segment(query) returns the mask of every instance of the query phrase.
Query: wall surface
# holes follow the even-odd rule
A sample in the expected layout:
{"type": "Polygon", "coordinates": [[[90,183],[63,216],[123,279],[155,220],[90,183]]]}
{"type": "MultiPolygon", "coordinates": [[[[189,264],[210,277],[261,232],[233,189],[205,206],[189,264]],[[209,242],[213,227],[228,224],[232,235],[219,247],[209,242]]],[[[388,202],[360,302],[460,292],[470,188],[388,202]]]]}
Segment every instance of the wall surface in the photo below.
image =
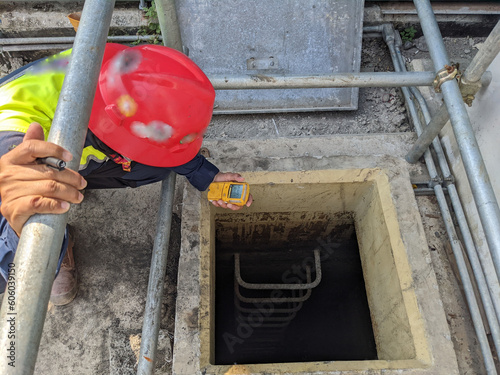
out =
{"type": "Polygon", "coordinates": [[[500,54],[492,63],[488,69],[493,75],[493,79],[490,85],[482,90],[477,94],[475,103],[468,110],[484,160],[496,195],[497,201],[500,199],[500,168],[498,168],[498,162],[500,159],[500,150],[499,146],[500,134],[500,108],[499,104],[500,92],[500,54]]]}

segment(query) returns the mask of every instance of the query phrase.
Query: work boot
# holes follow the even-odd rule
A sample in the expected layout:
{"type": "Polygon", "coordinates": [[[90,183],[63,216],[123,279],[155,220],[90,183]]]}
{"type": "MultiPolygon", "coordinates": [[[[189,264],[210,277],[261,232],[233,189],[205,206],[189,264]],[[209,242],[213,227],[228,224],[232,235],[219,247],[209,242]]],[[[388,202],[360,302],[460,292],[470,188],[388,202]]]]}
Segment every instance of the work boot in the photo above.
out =
{"type": "Polygon", "coordinates": [[[50,298],[50,302],[56,306],[60,306],[68,304],[75,298],[78,290],[78,284],[76,267],[73,254],[74,239],[70,234],[69,239],[68,248],[64,258],[63,259],[59,272],[53,283],[50,298]]]}

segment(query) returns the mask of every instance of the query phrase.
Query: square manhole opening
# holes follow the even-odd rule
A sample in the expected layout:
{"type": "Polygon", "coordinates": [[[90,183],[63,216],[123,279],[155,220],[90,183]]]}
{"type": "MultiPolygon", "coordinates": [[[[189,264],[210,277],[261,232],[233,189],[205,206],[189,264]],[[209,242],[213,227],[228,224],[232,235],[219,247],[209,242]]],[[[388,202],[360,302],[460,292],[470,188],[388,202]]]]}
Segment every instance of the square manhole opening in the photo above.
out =
{"type": "Polygon", "coordinates": [[[264,213],[216,214],[215,219],[216,262],[215,285],[215,365],[224,365],[248,363],[274,363],[351,360],[377,360],[377,355],[352,213],[304,212],[274,212],[264,213]]]}
{"type": "Polygon", "coordinates": [[[206,374],[224,373],[235,364],[249,366],[248,372],[279,372],[302,373],[327,371],[424,368],[431,362],[423,321],[417,303],[408,256],[401,235],[388,177],[382,170],[376,169],[324,170],[301,172],[254,172],[245,174],[255,200],[250,208],[232,212],[214,207],[206,201],[202,206],[200,229],[201,240],[200,277],[200,366],[206,374]]]}

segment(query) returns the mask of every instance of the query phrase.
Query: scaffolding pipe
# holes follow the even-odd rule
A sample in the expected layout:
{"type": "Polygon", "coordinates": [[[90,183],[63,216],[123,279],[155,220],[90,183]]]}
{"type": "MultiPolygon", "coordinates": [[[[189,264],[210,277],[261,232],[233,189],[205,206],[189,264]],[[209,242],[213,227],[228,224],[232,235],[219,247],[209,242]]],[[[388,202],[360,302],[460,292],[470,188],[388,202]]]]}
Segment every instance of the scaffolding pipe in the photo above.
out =
{"type": "Polygon", "coordinates": [[[155,366],[159,330],[160,326],[162,298],[163,294],[164,278],[166,271],[169,241],[172,218],[176,174],[171,172],[167,178],[162,182],[161,189],[161,199],[157,221],[149,279],[142,333],[139,362],[138,367],[137,374],[143,375],[152,374],[155,366]]]}
{"type": "MultiPolygon", "coordinates": [[[[462,234],[463,240],[478,286],[483,303],[487,314],[489,324],[495,326],[492,330],[499,332],[497,337],[493,334],[497,351],[500,351],[500,326],[498,325],[500,321],[500,284],[493,263],[490,252],[484,251],[479,257],[478,250],[474,243],[458,193],[445,155],[439,137],[436,137],[432,143],[445,181],[458,225],[462,234]],[[489,310],[488,305],[494,306],[494,309],[489,310]],[[496,321],[492,320],[496,314],[496,321]]],[[[425,100],[418,89],[412,87],[410,89],[416,98],[423,113],[426,122],[431,122],[431,116],[426,104],[425,100]]],[[[399,59],[402,66],[405,64],[399,59]]]]}
{"type": "MultiPolygon", "coordinates": [[[[455,80],[450,80],[443,83],[441,87],[445,103],[447,107],[451,122],[475,202],[493,260],[497,274],[500,275],[500,210],[476,139],[466,110],[458,84],[455,80]]],[[[422,28],[436,71],[441,69],[450,64],[441,34],[429,0],[414,0],[422,28]]]]}
{"type": "MultiPolygon", "coordinates": [[[[15,367],[9,365],[10,360],[7,355],[0,355],[0,373],[14,375],[33,374],[48,304],[67,220],[67,214],[61,215],[34,215],[28,220],[23,229],[13,264],[16,277],[15,304],[3,303],[0,312],[0,348],[4,354],[12,345],[8,332],[15,328],[14,356],[15,360],[15,367]]],[[[114,4],[114,0],[87,0],[84,6],[79,30],[77,34],[70,64],[63,85],[48,140],[65,148],[73,154],[73,159],[67,166],[74,170],[78,168],[91,111],[106,40],[114,4]]]]}
{"type": "MultiPolygon", "coordinates": [[[[492,303],[495,307],[493,311],[496,314],[498,322],[500,322],[500,285],[493,263],[490,252],[486,251],[479,255],[473,240],[459,196],[440,141],[438,136],[432,142],[447,187],[458,225],[462,234],[464,244],[476,278],[480,289],[487,285],[491,299],[482,294],[483,303],[488,304],[492,303]]],[[[431,121],[431,116],[425,101],[418,88],[409,88],[417,99],[424,116],[426,122],[431,121]]],[[[500,343],[499,337],[496,344],[500,343]]],[[[404,64],[400,59],[400,63],[404,66],[404,64]]],[[[500,352],[500,346],[496,348],[500,352]]],[[[499,323],[490,323],[494,325],[499,323]]]]}
{"type": "Polygon", "coordinates": [[[393,87],[416,86],[432,86],[435,76],[435,72],[407,72],[403,73],[387,72],[362,72],[360,73],[338,73],[327,75],[321,75],[301,76],[297,75],[281,76],[271,76],[258,74],[254,75],[244,75],[210,76],[209,79],[216,90],[270,89],[309,88],[361,87],[393,87]]]}
{"type": "MultiPolygon", "coordinates": [[[[452,249],[456,259],[469,308],[475,330],[481,349],[488,374],[496,374],[493,358],[489,346],[488,341],[478,305],[475,297],[472,285],[457,238],[454,227],[449,225],[452,220],[446,201],[443,189],[440,184],[436,184],[433,188],[438,201],[452,249]]],[[[417,113],[411,99],[410,89],[406,88],[402,88],[406,100],[409,105],[410,114],[414,121],[415,127],[418,133],[422,129],[417,113]]],[[[433,161],[431,152],[428,148],[424,154],[426,164],[430,177],[434,180],[438,179],[437,170],[433,161]]]]}
{"type": "MultiPolygon", "coordinates": [[[[157,346],[160,324],[161,303],[163,292],[164,277],[166,269],[174,195],[175,183],[175,175],[172,171],[167,179],[162,182],[162,196],[156,231],[148,288],[141,340],[140,352],[137,375],[149,375],[153,374],[155,366],[157,346]]],[[[174,29],[179,28],[175,7],[175,2],[171,0],[157,0],[156,4],[158,17],[165,46],[176,49],[182,52],[182,42],[180,38],[180,32],[176,33],[174,29]]]]}
{"type": "MultiPolygon", "coordinates": [[[[454,178],[452,175],[447,162],[446,157],[439,138],[435,137],[432,143],[434,150],[436,154],[441,171],[443,176],[444,182],[446,184],[454,183],[454,178]]],[[[424,118],[424,125],[422,130],[421,128],[419,134],[422,134],[425,128],[425,124],[431,123],[432,117],[428,108],[424,97],[416,87],[411,87],[410,90],[413,96],[417,102],[420,108],[424,118]]],[[[404,70],[405,69],[404,64],[400,59],[400,64],[404,70]]]]}
{"type": "MultiPolygon", "coordinates": [[[[480,258],[473,240],[458,193],[455,186],[453,177],[449,168],[439,137],[436,137],[432,142],[447,189],[457,222],[461,231],[465,247],[473,272],[484,308],[496,350],[500,352],[500,284],[493,265],[490,254],[484,254],[480,258]]],[[[429,124],[433,120],[423,96],[417,88],[411,86],[410,90],[417,101],[424,117],[425,122],[429,124]]],[[[400,68],[405,71],[405,67],[400,48],[402,44],[399,38],[394,46],[394,56],[398,59],[400,68]]],[[[417,134],[423,134],[420,123],[417,130],[417,134]]],[[[444,111],[447,115],[446,107],[442,106],[439,111],[444,111]]]]}
{"type": "MultiPolygon", "coordinates": [[[[460,229],[465,247],[473,272],[491,331],[496,350],[500,352],[500,286],[498,278],[494,268],[490,254],[485,254],[481,257],[478,256],[478,252],[474,243],[457,190],[454,183],[454,179],[449,168],[439,137],[436,137],[432,142],[448,192],[455,215],[455,217],[460,229]]],[[[431,115],[427,107],[425,100],[418,89],[412,87],[410,89],[417,100],[424,116],[426,122],[431,121],[431,115]]],[[[401,66],[404,66],[403,62],[400,60],[401,66]]]]}
{"type": "Polygon", "coordinates": [[[37,51],[63,50],[68,49],[73,47],[73,44],[46,44],[28,45],[24,45],[9,45],[2,47],[0,45],[0,53],[5,52],[16,52],[37,51]]]}
{"type": "Polygon", "coordinates": [[[445,105],[442,105],[432,119],[427,125],[419,136],[415,143],[410,150],[406,156],[407,161],[412,164],[416,163],[420,158],[433,141],[438,135],[441,130],[449,120],[449,116],[448,111],[445,105]]]}
{"type": "Polygon", "coordinates": [[[489,34],[489,35],[470,64],[465,71],[463,75],[463,79],[465,83],[470,82],[477,82],[495,58],[500,52],[500,20],[489,34]]]}
{"type": "Polygon", "coordinates": [[[497,374],[496,368],[488,341],[481,315],[475,296],[471,281],[463,255],[460,244],[457,238],[454,225],[441,185],[434,186],[438,202],[443,218],[453,252],[459,272],[472,319],[483,357],[484,364],[488,375],[493,375],[497,374]]]}
{"type": "Polygon", "coordinates": [[[179,23],[178,21],[175,0],[156,0],[155,2],[162,36],[164,41],[164,45],[177,50],[183,53],[183,48],[181,36],[179,23]]]}
{"type": "MultiPolygon", "coordinates": [[[[491,81],[491,72],[486,72],[486,70],[500,51],[500,20],[487,38],[481,48],[463,74],[461,82],[465,85],[472,85],[476,84],[480,81],[482,85],[477,85],[477,88],[487,86],[491,81]]],[[[436,116],[424,130],[406,157],[407,161],[415,164],[422,155],[424,150],[428,147],[434,138],[436,138],[449,119],[449,115],[444,104],[439,110],[436,116]]]]}
{"type": "MultiPolygon", "coordinates": [[[[75,37],[71,36],[66,37],[36,37],[14,38],[0,38],[0,46],[13,45],[29,45],[52,44],[70,44],[74,43],[75,37]]],[[[150,41],[159,38],[159,40],[163,40],[161,36],[151,35],[123,35],[119,36],[108,36],[107,39],[108,42],[125,42],[146,41],[150,41]]]]}
{"type": "MultiPolygon", "coordinates": [[[[433,187],[441,211],[452,249],[456,259],[465,294],[471,314],[475,330],[483,355],[484,361],[488,374],[496,374],[493,358],[489,345],[481,315],[472,284],[455,230],[451,216],[441,184],[437,184],[433,187]]],[[[389,48],[393,62],[396,71],[404,70],[404,64],[399,55],[395,45],[394,33],[386,29],[384,32],[384,38],[389,48]]],[[[412,99],[411,89],[407,88],[403,88],[403,93],[416,129],[417,134],[422,132],[422,127],[412,99]]],[[[435,181],[438,177],[437,172],[432,155],[428,149],[425,152],[425,161],[428,168],[431,179],[435,181]]],[[[490,299],[488,309],[489,316],[493,318],[492,332],[494,332],[495,344],[499,344],[499,339],[500,329],[496,320],[494,312],[491,314],[493,308],[490,299]]],[[[490,297],[486,288],[485,296],[490,297]]],[[[485,288],[483,283],[482,291],[484,292],[485,288]]],[[[446,165],[445,172],[449,171],[446,165]]]]}
{"type": "MultiPolygon", "coordinates": [[[[82,3],[85,1],[83,0],[18,0],[14,2],[21,3],[34,3],[49,2],[68,3],[82,3]]],[[[116,0],[116,2],[139,2],[142,0],[116,0]]],[[[12,2],[14,1],[6,0],[0,0],[0,3],[5,2],[12,2]]]]}
{"type": "MultiPolygon", "coordinates": [[[[65,37],[34,37],[12,38],[0,38],[0,46],[11,46],[28,45],[32,45],[36,46],[46,44],[70,44],[74,43],[75,37],[73,36],[69,36],[65,37]]],[[[117,42],[115,43],[124,42],[149,41],[157,39],[162,40],[162,36],[150,35],[122,35],[118,36],[108,36],[107,39],[108,42],[117,42]]]]}

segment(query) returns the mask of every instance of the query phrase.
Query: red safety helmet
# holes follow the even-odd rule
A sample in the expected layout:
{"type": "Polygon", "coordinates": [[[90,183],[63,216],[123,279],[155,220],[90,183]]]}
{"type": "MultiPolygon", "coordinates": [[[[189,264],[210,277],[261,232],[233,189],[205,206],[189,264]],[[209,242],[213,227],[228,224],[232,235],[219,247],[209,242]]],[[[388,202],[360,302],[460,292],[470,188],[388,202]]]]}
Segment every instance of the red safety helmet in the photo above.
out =
{"type": "Polygon", "coordinates": [[[143,164],[159,167],[169,167],[181,165],[193,159],[201,147],[203,135],[210,121],[212,115],[215,92],[209,80],[196,64],[183,54],[175,50],[163,46],[149,45],[130,47],[111,43],[106,46],[96,94],[88,128],[103,142],[122,156],[143,164]]]}

